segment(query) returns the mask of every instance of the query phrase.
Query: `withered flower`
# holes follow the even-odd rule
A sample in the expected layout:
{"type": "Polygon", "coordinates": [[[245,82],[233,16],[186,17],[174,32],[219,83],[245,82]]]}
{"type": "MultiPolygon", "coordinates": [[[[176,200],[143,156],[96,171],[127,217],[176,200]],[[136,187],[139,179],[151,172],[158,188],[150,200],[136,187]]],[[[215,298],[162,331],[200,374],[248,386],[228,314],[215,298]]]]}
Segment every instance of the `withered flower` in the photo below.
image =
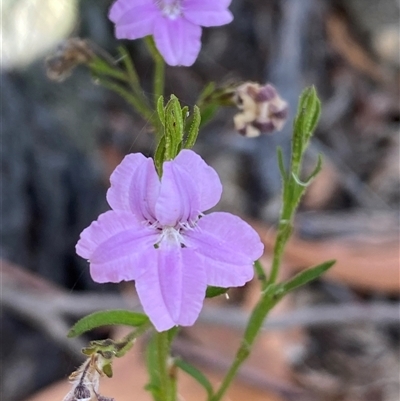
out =
{"type": "Polygon", "coordinates": [[[69,393],[65,396],[63,401],[115,401],[113,398],[105,397],[99,394],[99,384],[100,378],[103,374],[103,368],[107,361],[98,352],[90,356],[79,368],[70,375],[69,380],[72,385],[72,388],[69,393]]]}
{"type": "Polygon", "coordinates": [[[234,97],[234,101],[241,112],[234,116],[234,124],[239,133],[248,137],[256,137],[263,133],[270,133],[274,131],[278,131],[282,129],[286,121],[288,112],[288,104],[279,95],[276,89],[270,83],[262,86],[257,83],[247,82],[235,88],[234,97]]]}
{"type": "Polygon", "coordinates": [[[56,50],[53,55],[49,56],[46,60],[47,75],[49,79],[61,82],[71,75],[73,69],[80,64],[88,64],[95,58],[95,54],[91,46],[88,41],[80,38],[71,38],[61,43],[56,50]]]}

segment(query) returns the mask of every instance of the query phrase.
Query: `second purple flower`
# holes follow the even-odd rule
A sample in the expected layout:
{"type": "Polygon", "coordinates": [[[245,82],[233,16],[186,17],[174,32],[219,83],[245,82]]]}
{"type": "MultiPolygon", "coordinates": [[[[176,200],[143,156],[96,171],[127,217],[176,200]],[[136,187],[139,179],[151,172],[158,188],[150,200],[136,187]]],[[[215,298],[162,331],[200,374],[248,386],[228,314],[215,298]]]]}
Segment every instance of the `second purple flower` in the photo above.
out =
{"type": "Polygon", "coordinates": [[[138,39],[149,35],[153,35],[157,47],[168,65],[175,66],[179,65],[189,66],[194,63],[200,51],[202,27],[220,26],[231,22],[233,17],[228,8],[232,0],[117,0],[110,9],[109,17],[115,24],[116,38],[121,39],[138,39]]]}

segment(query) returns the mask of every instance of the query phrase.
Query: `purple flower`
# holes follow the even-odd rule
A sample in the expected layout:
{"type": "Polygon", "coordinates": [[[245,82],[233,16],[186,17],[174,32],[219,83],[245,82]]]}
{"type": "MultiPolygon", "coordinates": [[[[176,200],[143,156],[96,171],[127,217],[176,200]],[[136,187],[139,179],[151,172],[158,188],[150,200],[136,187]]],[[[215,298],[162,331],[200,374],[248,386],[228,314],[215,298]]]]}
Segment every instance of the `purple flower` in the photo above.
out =
{"type": "Polygon", "coordinates": [[[206,164],[203,159],[191,150],[182,150],[176,158],[163,164],[163,173],[161,181],[156,172],[153,161],[139,153],[127,155],[111,176],[111,186],[107,194],[107,200],[113,210],[106,212],[82,232],[76,250],[79,255],[89,260],[91,275],[94,281],[102,283],[135,280],[137,292],[145,311],[158,331],[167,330],[175,325],[190,326],[195,322],[201,310],[207,285],[226,287],[241,286],[253,278],[253,261],[262,256],[263,246],[257,233],[241,219],[228,213],[218,212],[203,216],[202,211],[210,209],[219,201],[223,189],[216,171],[206,164]]]}
{"type": "Polygon", "coordinates": [[[116,24],[116,37],[120,39],[136,39],[153,34],[157,48],[168,64],[174,66],[178,65],[189,66],[195,62],[201,47],[201,27],[219,26],[231,22],[233,17],[228,8],[231,0],[117,0],[110,9],[109,18],[116,24]]]}

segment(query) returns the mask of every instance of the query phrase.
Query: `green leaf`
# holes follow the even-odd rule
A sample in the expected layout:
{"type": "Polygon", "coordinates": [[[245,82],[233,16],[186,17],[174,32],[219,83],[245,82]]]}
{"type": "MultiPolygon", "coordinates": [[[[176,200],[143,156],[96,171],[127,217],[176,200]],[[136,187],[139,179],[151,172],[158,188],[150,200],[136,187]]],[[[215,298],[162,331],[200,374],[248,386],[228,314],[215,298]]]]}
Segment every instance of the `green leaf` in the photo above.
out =
{"type": "Polygon", "coordinates": [[[204,374],[195,367],[181,359],[178,359],[174,361],[175,365],[188,374],[193,378],[206,390],[209,399],[212,395],[213,393],[213,388],[210,382],[204,374]]]}
{"type": "Polygon", "coordinates": [[[277,149],[277,155],[278,165],[283,182],[287,179],[287,175],[284,162],[283,156],[283,152],[281,147],[279,146],[277,149]]]}
{"type": "Polygon", "coordinates": [[[107,62],[102,59],[98,57],[96,57],[89,65],[90,72],[95,75],[93,76],[104,75],[118,79],[125,82],[128,80],[127,77],[124,72],[121,71],[115,67],[110,66],[107,62]]]}
{"type": "Polygon", "coordinates": [[[320,116],[321,108],[321,104],[314,87],[309,87],[303,91],[300,97],[297,113],[294,122],[294,131],[292,141],[292,172],[299,176],[301,161],[304,153],[311,137],[317,125],[320,116]]]}
{"type": "Polygon", "coordinates": [[[155,152],[154,157],[154,161],[159,177],[163,176],[162,175],[162,167],[165,156],[165,148],[166,144],[165,135],[163,135],[160,139],[155,152]]]}
{"type": "Polygon", "coordinates": [[[256,273],[258,280],[260,280],[262,282],[263,286],[263,288],[266,283],[266,274],[264,269],[260,261],[258,260],[254,262],[254,269],[256,273]]]}
{"type": "Polygon", "coordinates": [[[110,362],[109,364],[105,364],[102,369],[103,373],[109,378],[111,378],[113,375],[112,366],[110,362]]]}
{"type": "Polygon", "coordinates": [[[203,101],[212,94],[215,90],[216,86],[214,82],[209,82],[204,88],[200,94],[198,99],[198,103],[200,103],[203,101]]]}
{"type": "Polygon", "coordinates": [[[217,112],[219,108],[219,106],[215,103],[210,103],[201,108],[201,126],[203,126],[207,124],[214,116],[217,112]]]}
{"type": "Polygon", "coordinates": [[[195,105],[193,109],[192,122],[185,143],[184,147],[188,149],[191,149],[194,145],[197,139],[198,134],[201,121],[201,116],[199,107],[195,105]]]}
{"type": "Polygon", "coordinates": [[[165,117],[164,102],[164,98],[165,97],[161,96],[158,98],[157,105],[157,112],[159,116],[159,118],[163,126],[165,127],[165,117]]]}
{"type": "Polygon", "coordinates": [[[277,286],[277,295],[282,296],[293,290],[302,286],[318,278],[335,264],[336,260],[331,260],[301,272],[288,281],[277,286]]]}
{"type": "Polygon", "coordinates": [[[188,106],[184,106],[182,109],[182,118],[184,123],[185,123],[189,113],[189,108],[188,106]]]}
{"type": "Polygon", "coordinates": [[[67,337],[75,337],[95,328],[108,325],[123,325],[137,327],[143,325],[149,321],[148,317],[144,314],[125,310],[110,310],[106,311],[101,311],[93,313],[79,320],[70,330],[67,337]]]}
{"type": "Polygon", "coordinates": [[[321,154],[318,154],[318,157],[316,166],[313,171],[310,175],[306,180],[305,183],[307,187],[317,175],[318,175],[322,168],[323,159],[321,154]]]}
{"type": "Polygon", "coordinates": [[[321,110],[321,104],[316,92],[314,85],[304,90],[300,97],[298,110],[298,114],[296,118],[296,124],[299,124],[298,128],[303,131],[303,135],[306,134],[311,135],[315,129],[319,119],[321,110]]]}
{"type": "Polygon", "coordinates": [[[165,108],[165,160],[171,160],[175,158],[178,152],[180,145],[182,141],[184,129],[184,123],[182,115],[182,109],[179,102],[178,97],[171,95],[170,99],[167,104],[165,108]]]}
{"type": "Polygon", "coordinates": [[[212,286],[208,286],[206,292],[206,298],[212,298],[226,293],[229,289],[230,288],[225,288],[212,286]]]}

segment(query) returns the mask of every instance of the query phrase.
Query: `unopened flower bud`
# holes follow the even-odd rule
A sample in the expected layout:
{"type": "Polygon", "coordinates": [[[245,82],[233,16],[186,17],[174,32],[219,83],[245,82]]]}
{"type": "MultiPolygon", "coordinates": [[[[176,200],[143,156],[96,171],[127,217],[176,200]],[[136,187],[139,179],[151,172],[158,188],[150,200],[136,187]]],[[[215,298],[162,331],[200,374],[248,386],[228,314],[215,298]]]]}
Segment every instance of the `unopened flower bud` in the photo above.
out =
{"type": "Polygon", "coordinates": [[[274,87],[269,84],[262,86],[257,83],[247,82],[237,87],[234,96],[234,101],[241,112],[234,116],[234,121],[235,127],[243,136],[252,137],[258,136],[262,133],[269,133],[281,130],[287,118],[288,110],[288,104],[279,95],[274,87]]]}

